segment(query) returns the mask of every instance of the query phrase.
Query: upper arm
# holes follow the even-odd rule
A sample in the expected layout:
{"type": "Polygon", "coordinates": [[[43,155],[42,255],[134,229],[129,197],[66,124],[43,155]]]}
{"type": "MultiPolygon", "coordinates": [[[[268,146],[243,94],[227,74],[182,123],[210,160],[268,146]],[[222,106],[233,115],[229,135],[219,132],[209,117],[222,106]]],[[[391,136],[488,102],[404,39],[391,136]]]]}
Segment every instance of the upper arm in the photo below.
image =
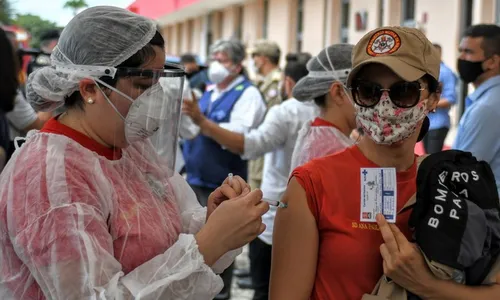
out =
{"type": "Polygon", "coordinates": [[[8,120],[16,130],[23,131],[29,130],[30,129],[34,129],[29,126],[35,125],[39,120],[37,114],[27,101],[26,101],[22,95],[18,93],[17,98],[16,96],[14,110],[6,114],[8,120]]]}
{"type": "Polygon", "coordinates": [[[246,158],[255,158],[274,150],[279,146],[284,144],[288,136],[288,128],[286,120],[286,116],[282,111],[283,106],[274,106],[268,111],[262,124],[256,129],[251,131],[245,135],[244,153],[246,158]]]}
{"type": "Polygon", "coordinates": [[[459,150],[471,152],[476,158],[490,162],[498,151],[498,128],[491,124],[497,124],[500,117],[500,115],[496,109],[493,109],[486,105],[479,105],[467,115],[461,122],[456,140],[455,148],[459,150]]]}
{"type": "Polygon", "coordinates": [[[262,121],[266,112],[266,106],[259,91],[254,87],[250,85],[243,93],[240,98],[235,104],[230,115],[230,119],[228,123],[218,123],[223,128],[241,134],[247,133],[250,129],[258,126],[262,121]]]}
{"type": "Polygon", "coordinates": [[[447,99],[449,103],[454,104],[456,103],[456,82],[457,80],[454,74],[450,71],[445,73],[443,85],[443,90],[441,94],[441,98],[443,98],[447,99]]]}
{"type": "Polygon", "coordinates": [[[182,113],[181,118],[179,130],[179,136],[183,139],[189,139],[187,140],[193,139],[199,134],[200,130],[200,128],[195,124],[194,123],[190,117],[182,113]]]}
{"type": "Polygon", "coordinates": [[[316,270],[319,237],[315,218],[309,208],[306,193],[305,191],[295,178],[292,178],[288,186],[282,201],[288,204],[287,208],[278,210],[275,220],[273,238],[273,250],[270,287],[270,299],[275,299],[304,300],[309,299],[314,285],[316,270]]]}

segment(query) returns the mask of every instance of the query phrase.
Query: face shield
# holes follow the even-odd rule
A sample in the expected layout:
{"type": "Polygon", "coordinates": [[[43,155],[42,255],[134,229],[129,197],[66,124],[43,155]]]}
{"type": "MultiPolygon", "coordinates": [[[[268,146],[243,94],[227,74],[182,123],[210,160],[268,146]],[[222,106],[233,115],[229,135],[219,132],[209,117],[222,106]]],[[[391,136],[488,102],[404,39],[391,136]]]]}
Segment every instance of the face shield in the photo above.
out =
{"type": "MultiPolygon", "coordinates": [[[[181,112],[183,87],[185,73],[180,65],[168,63],[164,69],[117,68],[94,66],[75,66],[55,67],[59,71],[65,71],[78,69],[78,76],[85,74],[87,78],[94,80],[111,108],[103,117],[101,125],[111,129],[105,131],[106,136],[102,137],[110,144],[130,152],[140,153],[149,162],[159,159],[156,154],[160,154],[162,159],[167,165],[167,170],[172,176],[175,164],[181,112]],[[150,153],[153,148],[155,153],[150,153]]],[[[104,111],[109,107],[103,107],[104,111]]]]}

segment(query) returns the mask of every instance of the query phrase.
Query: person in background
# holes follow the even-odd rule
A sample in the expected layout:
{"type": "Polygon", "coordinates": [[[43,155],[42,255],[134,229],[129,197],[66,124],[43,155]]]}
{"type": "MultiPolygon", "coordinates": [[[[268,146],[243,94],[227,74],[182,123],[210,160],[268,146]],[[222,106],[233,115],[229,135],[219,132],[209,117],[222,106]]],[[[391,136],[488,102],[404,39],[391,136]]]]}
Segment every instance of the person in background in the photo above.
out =
{"type": "Polygon", "coordinates": [[[441,59],[439,80],[442,85],[442,89],[441,98],[434,113],[429,114],[430,125],[429,130],[423,140],[424,147],[427,154],[430,154],[442,151],[444,143],[450,127],[451,126],[449,113],[450,109],[456,102],[456,88],[457,78],[453,72],[442,60],[442,49],[440,45],[434,43],[434,46],[440,55],[441,59]]]}
{"type": "MultiPolygon", "coordinates": [[[[261,123],[266,113],[266,105],[258,89],[244,76],[243,61],[245,57],[245,48],[241,42],[233,39],[229,40],[219,40],[210,46],[211,62],[208,71],[209,80],[215,84],[204,93],[198,103],[194,102],[199,108],[205,119],[229,131],[241,134],[246,134],[261,123]]],[[[248,174],[247,161],[225,148],[202,130],[200,134],[193,139],[184,141],[183,151],[188,182],[196,194],[201,205],[206,206],[209,195],[219,186],[223,183],[229,172],[246,179],[248,174]]],[[[224,281],[224,288],[216,299],[229,299],[233,274],[233,267],[232,265],[221,275],[224,281]]],[[[194,122],[200,124],[200,120],[195,116],[194,122]]]]}
{"type": "Polygon", "coordinates": [[[196,94],[199,98],[205,91],[209,80],[206,67],[200,66],[196,58],[193,54],[185,54],[181,56],[181,64],[184,66],[189,85],[189,86],[196,94]]]}
{"type": "Polygon", "coordinates": [[[453,147],[455,149],[471,152],[479,160],[483,160],[490,164],[495,176],[498,190],[500,194],[500,140],[499,136],[500,118],[499,100],[500,96],[500,27],[493,24],[480,24],[469,27],[465,32],[460,44],[460,55],[458,59],[458,69],[461,79],[466,83],[472,83],[476,89],[467,97],[472,103],[465,112],[460,121],[453,147]]]}
{"type": "MultiPolygon", "coordinates": [[[[194,103],[184,102],[184,112],[191,116],[195,123],[200,126],[202,134],[214,140],[219,144],[234,153],[240,155],[245,159],[250,159],[264,155],[263,179],[261,187],[264,198],[279,202],[286,188],[291,168],[291,158],[299,130],[306,122],[319,115],[319,108],[311,101],[301,101],[292,98],[270,108],[262,124],[258,127],[244,134],[237,133],[225,129],[202,114],[198,106],[194,103]]],[[[250,271],[252,286],[255,291],[253,300],[267,300],[269,296],[269,282],[271,262],[273,225],[277,207],[271,206],[270,210],[263,217],[263,221],[266,225],[266,230],[256,239],[250,243],[250,271]]],[[[306,65],[311,57],[309,53],[300,53],[287,56],[288,60],[284,72],[284,86],[287,95],[291,95],[294,85],[302,78],[309,74],[306,65]]]]}
{"type": "Polygon", "coordinates": [[[347,44],[337,44],[328,47],[321,51],[317,56],[310,60],[307,66],[309,73],[305,78],[301,79],[293,89],[293,96],[297,99],[303,101],[314,99],[315,104],[319,107],[321,112],[319,116],[305,124],[299,133],[291,163],[292,170],[306,163],[314,158],[325,156],[341,150],[353,144],[353,140],[349,137],[351,133],[356,128],[355,113],[354,107],[345,86],[346,79],[351,70],[351,56],[353,45],[347,44]]]}
{"type": "Polygon", "coordinates": [[[38,69],[45,66],[50,65],[51,61],[50,60],[50,56],[53,50],[56,46],[58,42],[60,35],[60,30],[56,29],[52,29],[44,32],[40,37],[40,49],[41,53],[34,57],[32,59],[28,65],[27,70],[27,74],[28,76],[33,72],[38,69]]]}
{"type": "Polygon", "coordinates": [[[15,99],[19,85],[18,75],[20,68],[15,50],[6,33],[6,32],[0,29],[0,59],[2,68],[0,68],[0,172],[1,172],[7,160],[7,152],[10,145],[10,139],[8,123],[5,114],[8,113],[14,109],[14,105],[15,99]]]}
{"type": "MultiPolygon", "coordinates": [[[[6,114],[5,116],[8,122],[10,139],[11,139],[8,149],[6,151],[7,161],[15,150],[14,139],[17,137],[24,136],[29,130],[36,129],[41,129],[45,123],[47,121],[52,117],[52,113],[42,112],[36,112],[26,100],[20,83],[14,104],[14,109],[6,114]]],[[[17,56],[18,46],[16,41],[10,38],[14,51],[17,56]]],[[[24,72],[20,69],[19,73],[24,75],[24,72]]],[[[21,58],[20,63],[23,62],[21,58]]],[[[22,79],[22,76],[18,77],[22,79]]]]}
{"type": "MultiPolygon", "coordinates": [[[[260,40],[255,43],[251,53],[254,70],[257,76],[255,81],[258,88],[264,97],[268,109],[275,105],[281,103],[280,82],[282,78],[281,71],[279,67],[279,63],[281,55],[281,51],[279,47],[275,42],[264,40],[260,40]]],[[[249,183],[252,189],[260,188],[262,180],[263,156],[249,162],[249,183]]]]}

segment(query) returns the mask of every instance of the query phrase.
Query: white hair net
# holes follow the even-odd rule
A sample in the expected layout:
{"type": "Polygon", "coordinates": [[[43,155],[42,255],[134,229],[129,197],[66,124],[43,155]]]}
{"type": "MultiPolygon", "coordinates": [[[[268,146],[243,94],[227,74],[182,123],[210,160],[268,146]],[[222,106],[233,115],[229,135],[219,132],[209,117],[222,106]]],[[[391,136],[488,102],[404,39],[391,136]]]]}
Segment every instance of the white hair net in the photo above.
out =
{"type": "Polygon", "coordinates": [[[80,66],[96,66],[115,67],[122,63],[147,45],[154,36],[157,30],[157,26],[154,21],[121,8],[109,6],[97,6],[85,10],[70,21],[61,34],[58,44],[51,54],[51,62],[52,66],[39,69],[29,76],[26,88],[28,99],[36,110],[51,111],[63,106],[65,98],[78,90],[79,81],[89,74],[80,75],[76,72],[63,72],[55,67],[80,66]]]}
{"type": "Polygon", "coordinates": [[[307,65],[308,75],[300,80],[293,89],[293,97],[300,101],[308,101],[320,96],[327,94],[332,84],[337,81],[341,81],[344,85],[352,67],[351,58],[352,50],[354,46],[350,44],[336,44],[323,49],[319,54],[311,59],[307,65]]]}

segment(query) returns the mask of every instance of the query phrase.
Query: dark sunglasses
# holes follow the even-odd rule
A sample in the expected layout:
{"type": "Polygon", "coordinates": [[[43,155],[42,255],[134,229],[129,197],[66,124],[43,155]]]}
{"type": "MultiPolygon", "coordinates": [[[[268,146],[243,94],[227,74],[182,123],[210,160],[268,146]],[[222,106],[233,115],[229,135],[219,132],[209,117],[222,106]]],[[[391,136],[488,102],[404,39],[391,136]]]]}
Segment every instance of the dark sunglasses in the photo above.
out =
{"type": "Polygon", "coordinates": [[[384,91],[387,91],[391,100],[397,107],[404,108],[410,108],[416,106],[420,99],[421,92],[427,88],[421,83],[416,81],[414,82],[397,82],[387,89],[384,88],[379,84],[373,82],[362,80],[356,80],[351,87],[354,102],[360,106],[370,108],[378,104],[384,91]]]}

